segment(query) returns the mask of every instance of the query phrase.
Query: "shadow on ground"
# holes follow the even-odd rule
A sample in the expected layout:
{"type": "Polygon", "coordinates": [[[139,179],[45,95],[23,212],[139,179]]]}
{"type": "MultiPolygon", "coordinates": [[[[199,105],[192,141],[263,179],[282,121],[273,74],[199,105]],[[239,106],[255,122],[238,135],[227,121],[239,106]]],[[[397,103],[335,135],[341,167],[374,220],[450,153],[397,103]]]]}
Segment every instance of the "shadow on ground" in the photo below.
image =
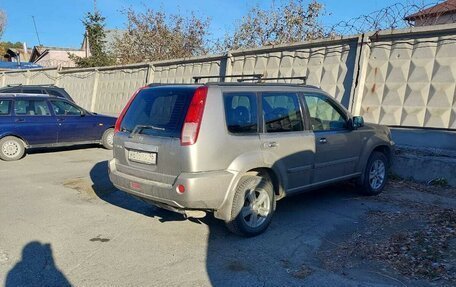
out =
{"type": "Polygon", "coordinates": [[[86,145],[81,145],[67,146],[59,147],[39,148],[32,148],[27,150],[27,154],[48,153],[52,153],[59,152],[76,150],[92,148],[101,148],[103,147],[98,144],[84,144],[86,145]]]}
{"type": "Polygon", "coordinates": [[[5,287],[26,286],[72,286],[65,276],[55,265],[51,247],[50,244],[43,244],[37,241],[34,241],[29,243],[23,248],[21,261],[19,262],[8,272],[5,283],[5,287]]]}
{"type": "MultiPolygon", "coordinates": [[[[212,286],[262,286],[345,285],[349,286],[358,284],[356,273],[354,279],[326,271],[320,259],[321,247],[331,245],[355,231],[359,226],[360,219],[368,210],[378,208],[378,204],[364,200],[355,192],[350,184],[339,184],[322,189],[287,198],[278,202],[274,218],[267,232],[254,238],[241,238],[230,233],[225,227],[223,222],[216,219],[210,214],[198,222],[208,225],[209,232],[207,243],[206,271],[212,286]]],[[[159,209],[116,189],[109,180],[107,161],[96,163],[90,173],[94,191],[100,199],[119,207],[151,217],[157,217],[161,221],[170,221],[185,220],[181,215],[159,209]]],[[[362,278],[362,283],[372,283],[395,284],[380,276],[372,276],[366,280],[361,274],[358,279],[362,278]]]]}
{"type": "Polygon", "coordinates": [[[117,190],[113,185],[109,179],[108,170],[108,161],[103,161],[96,164],[90,171],[90,178],[92,182],[92,189],[99,198],[111,204],[146,216],[159,218],[160,222],[169,221],[180,221],[185,219],[182,215],[155,207],[147,203],[124,192],[117,190]]]}

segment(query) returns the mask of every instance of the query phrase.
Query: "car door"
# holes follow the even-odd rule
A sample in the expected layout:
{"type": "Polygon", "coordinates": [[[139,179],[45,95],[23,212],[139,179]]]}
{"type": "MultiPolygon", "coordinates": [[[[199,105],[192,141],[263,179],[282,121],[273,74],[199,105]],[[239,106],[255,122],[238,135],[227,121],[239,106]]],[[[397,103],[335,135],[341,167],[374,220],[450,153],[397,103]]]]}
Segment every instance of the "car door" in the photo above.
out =
{"type": "Polygon", "coordinates": [[[52,108],[58,123],[58,143],[86,142],[97,140],[98,130],[96,120],[88,114],[81,108],[64,100],[50,100],[52,108]]]}
{"type": "Polygon", "coordinates": [[[316,150],[313,176],[312,183],[320,183],[353,175],[360,155],[361,146],[359,133],[355,133],[349,126],[347,114],[342,107],[329,97],[321,93],[313,92],[311,93],[304,93],[304,102],[306,107],[309,124],[315,136],[315,144],[316,150]]]}
{"type": "Polygon", "coordinates": [[[261,94],[261,106],[263,117],[263,131],[260,135],[261,146],[266,162],[273,163],[273,168],[277,171],[279,171],[284,182],[285,189],[289,192],[297,191],[310,183],[315,149],[315,141],[313,133],[305,129],[299,97],[297,93],[291,92],[265,92],[261,94]]]}
{"type": "Polygon", "coordinates": [[[14,120],[14,133],[21,137],[30,145],[42,145],[55,144],[57,141],[57,135],[58,131],[56,119],[51,114],[49,106],[45,99],[15,99],[14,104],[14,112],[13,116],[14,120]]]}

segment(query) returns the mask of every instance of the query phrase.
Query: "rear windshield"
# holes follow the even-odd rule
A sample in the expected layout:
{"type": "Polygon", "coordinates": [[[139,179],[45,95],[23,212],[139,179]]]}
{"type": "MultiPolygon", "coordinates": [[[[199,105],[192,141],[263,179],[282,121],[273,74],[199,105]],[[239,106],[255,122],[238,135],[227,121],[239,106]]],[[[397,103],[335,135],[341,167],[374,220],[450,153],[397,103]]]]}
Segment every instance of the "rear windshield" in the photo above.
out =
{"type": "Polygon", "coordinates": [[[136,97],[130,106],[122,121],[121,126],[122,131],[132,132],[136,128],[138,133],[152,135],[171,137],[180,137],[182,127],[186,114],[188,106],[197,87],[155,87],[142,90],[136,97]]]}

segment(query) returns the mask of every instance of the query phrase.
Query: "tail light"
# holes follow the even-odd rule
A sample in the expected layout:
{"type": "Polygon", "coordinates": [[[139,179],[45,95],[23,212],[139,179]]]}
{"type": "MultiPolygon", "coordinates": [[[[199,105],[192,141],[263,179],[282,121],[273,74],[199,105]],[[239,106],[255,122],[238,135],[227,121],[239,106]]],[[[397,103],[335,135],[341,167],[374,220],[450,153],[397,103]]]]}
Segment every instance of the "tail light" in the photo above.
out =
{"type": "Polygon", "coordinates": [[[126,105],[123,109],[116,121],[114,131],[116,133],[120,131],[121,123],[125,115],[131,104],[135,98],[138,93],[142,90],[148,87],[146,86],[144,86],[135,91],[132,96],[129,100],[126,105]]]}
{"type": "Polygon", "coordinates": [[[195,144],[197,140],[202,119],[206,100],[208,88],[207,86],[203,86],[196,89],[187,112],[182,130],[181,139],[181,144],[182,146],[195,144]]]}

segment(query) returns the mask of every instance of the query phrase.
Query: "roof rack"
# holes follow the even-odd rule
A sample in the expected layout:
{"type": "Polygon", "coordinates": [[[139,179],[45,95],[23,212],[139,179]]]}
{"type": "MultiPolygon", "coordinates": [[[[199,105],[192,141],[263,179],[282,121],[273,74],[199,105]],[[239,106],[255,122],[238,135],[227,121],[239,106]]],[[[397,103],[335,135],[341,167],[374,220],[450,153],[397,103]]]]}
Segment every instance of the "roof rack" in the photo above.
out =
{"type": "Polygon", "coordinates": [[[46,94],[36,94],[18,93],[0,93],[0,97],[52,97],[57,97],[57,96],[46,94]]]}
{"type": "Polygon", "coordinates": [[[234,75],[215,76],[214,75],[202,76],[195,76],[193,77],[194,83],[199,83],[199,80],[204,79],[225,78],[246,77],[248,77],[253,78],[249,80],[254,80],[254,79],[258,80],[262,78],[263,76],[263,74],[236,74],[234,75]]]}
{"type": "MultiPolygon", "coordinates": [[[[265,78],[261,77],[258,79],[258,83],[265,82],[263,81],[278,80],[299,80],[303,81],[302,85],[306,85],[307,77],[305,76],[293,76],[291,77],[267,77],[265,78]]],[[[251,80],[255,80],[253,79],[240,79],[236,80],[239,82],[243,82],[251,80]]]]}
{"type": "Polygon", "coordinates": [[[204,76],[195,76],[193,77],[194,83],[198,83],[202,79],[226,78],[239,78],[241,79],[237,79],[237,82],[256,81],[257,83],[261,83],[266,81],[277,80],[301,80],[303,85],[306,85],[307,78],[306,76],[302,76],[280,77],[266,77],[265,78],[263,74],[234,74],[236,75],[216,76],[212,75],[204,76]]]}
{"type": "Polygon", "coordinates": [[[21,83],[19,84],[8,84],[7,87],[11,87],[24,86],[41,86],[46,87],[55,86],[55,84],[36,84],[24,85],[21,83]]]}

